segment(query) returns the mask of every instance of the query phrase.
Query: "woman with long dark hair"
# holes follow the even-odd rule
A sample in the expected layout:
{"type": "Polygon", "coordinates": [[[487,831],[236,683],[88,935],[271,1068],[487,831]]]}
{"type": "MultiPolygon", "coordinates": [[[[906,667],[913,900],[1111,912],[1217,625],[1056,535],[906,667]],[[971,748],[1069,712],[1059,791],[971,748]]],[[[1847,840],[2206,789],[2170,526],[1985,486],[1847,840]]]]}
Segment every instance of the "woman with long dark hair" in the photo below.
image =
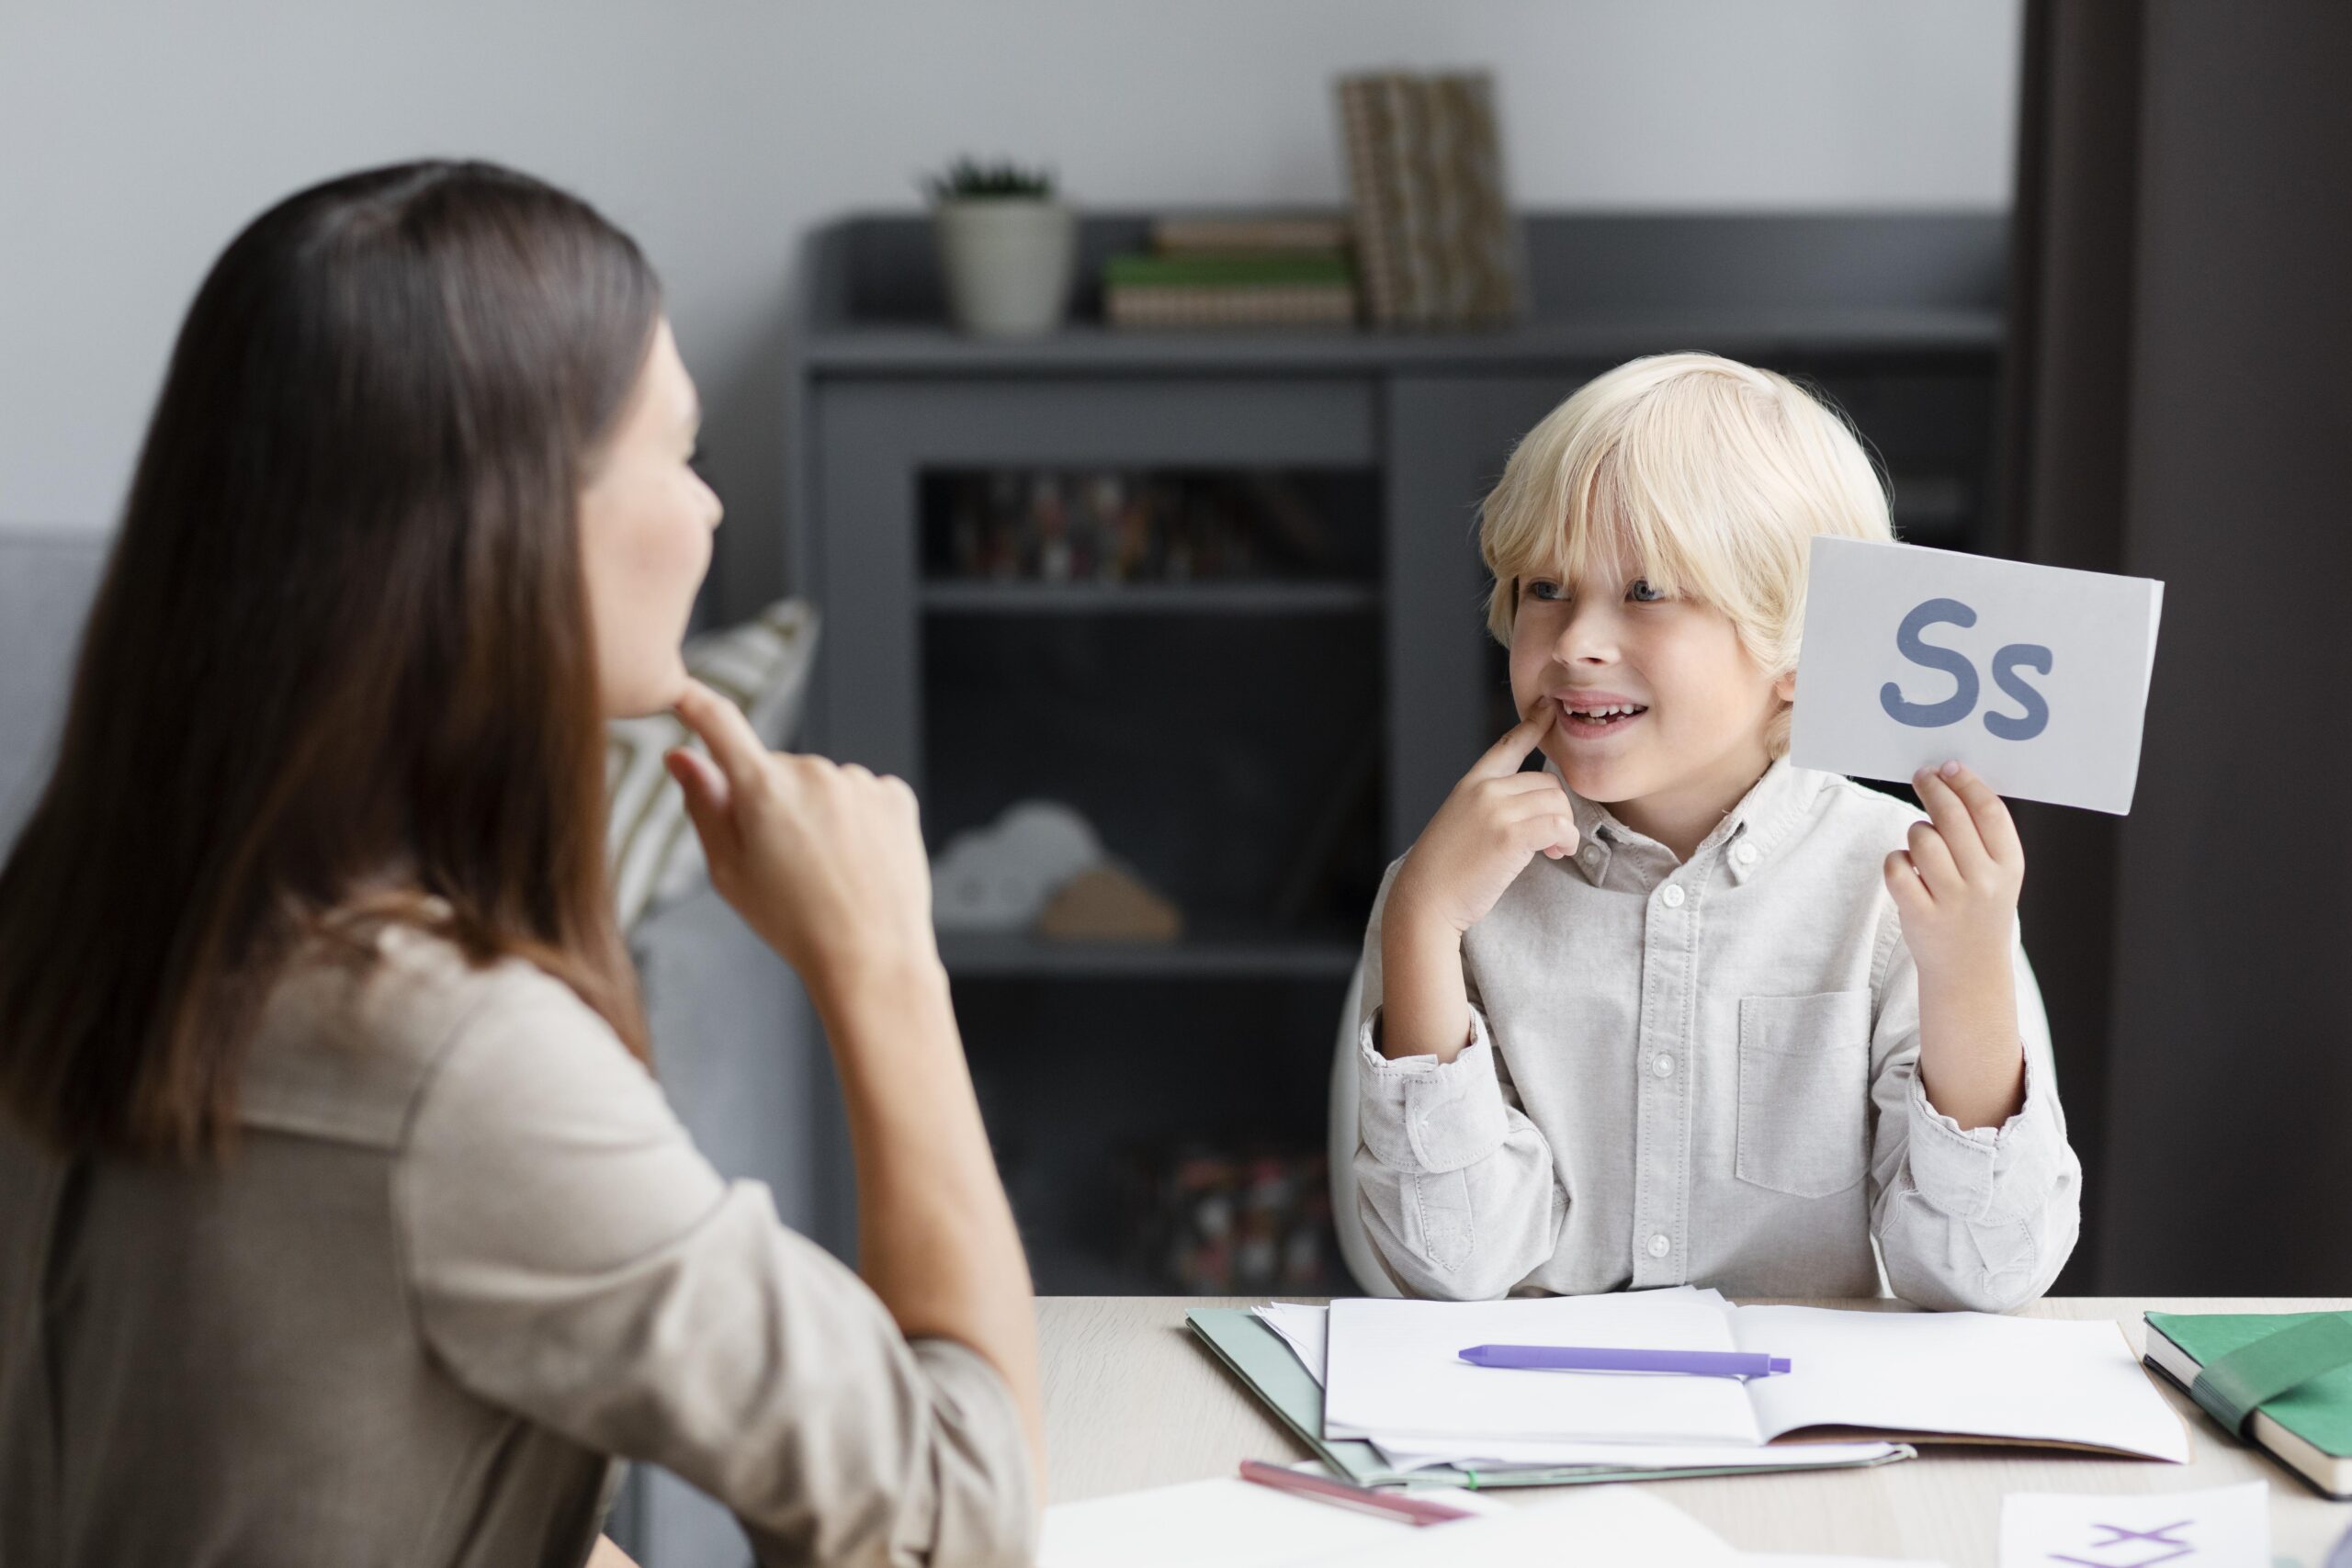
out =
{"type": "Polygon", "coordinates": [[[0,1563],[578,1564],[592,1554],[616,1458],[660,1461],[732,1507],[765,1561],[891,1563],[1024,1561],[1043,1472],[1027,1269],[984,1138],[930,927],[927,872],[910,791],[858,769],[765,752],[738,711],[686,678],[677,650],[720,509],[689,466],[698,412],[649,266],[632,242],[577,198],[495,166],[433,162],[353,175],[292,196],[248,226],[207,276],[178,338],[83,645],[54,773],[0,874],[0,1563]],[[696,1152],[646,1070],[647,1033],[604,870],[604,721],[673,705],[710,748],[670,759],[723,895],[805,976],[836,1055],[859,1173],[860,1275],[781,1225],[763,1187],[723,1182],[696,1152]]]}

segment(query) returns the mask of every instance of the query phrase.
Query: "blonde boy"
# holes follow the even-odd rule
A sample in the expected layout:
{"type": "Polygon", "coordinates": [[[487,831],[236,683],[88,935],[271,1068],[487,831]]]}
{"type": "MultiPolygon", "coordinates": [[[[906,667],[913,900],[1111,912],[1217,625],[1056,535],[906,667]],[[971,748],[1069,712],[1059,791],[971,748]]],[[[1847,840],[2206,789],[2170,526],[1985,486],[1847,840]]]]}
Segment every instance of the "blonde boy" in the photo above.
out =
{"type": "Polygon", "coordinates": [[[1892,537],[1884,491],[1853,433],[1787,378],[1709,355],[1637,359],[1589,383],[1526,435],[1485,505],[1481,546],[1495,580],[1488,624],[1507,648],[1519,724],[1468,772],[1385,882],[1367,938],[1357,1170],[1365,1228],[1398,1284],[1411,1294],[1457,1298],[1699,1284],[1747,1294],[1860,1296],[1893,1292],[1924,1307],[2009,1310],[2045,1291],[2077,1236],[2079,1166],[2066,1142],[2039,998],[2015,931],[2023,856],[2003,802],[1956,763],[1915,780],[1927,811],[1785,761],[1811,535],[1892,537]]]}

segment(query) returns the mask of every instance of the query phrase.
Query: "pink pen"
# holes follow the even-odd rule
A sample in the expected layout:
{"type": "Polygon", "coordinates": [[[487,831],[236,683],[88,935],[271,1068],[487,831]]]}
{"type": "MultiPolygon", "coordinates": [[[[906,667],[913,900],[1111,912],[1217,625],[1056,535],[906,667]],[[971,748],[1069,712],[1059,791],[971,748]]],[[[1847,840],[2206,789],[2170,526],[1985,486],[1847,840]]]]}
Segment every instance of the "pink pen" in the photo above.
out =
{"type": "Polygon", "coordinates": [[[1386,1495],[1345,1481],[1252,1460],[1242,1461],[1239,1473],[1244,1480],[1342,1506],[1402,1518],[1418,1527],[1476,1517],[1472,1511],[1430,1498],[1386,1495]]]}

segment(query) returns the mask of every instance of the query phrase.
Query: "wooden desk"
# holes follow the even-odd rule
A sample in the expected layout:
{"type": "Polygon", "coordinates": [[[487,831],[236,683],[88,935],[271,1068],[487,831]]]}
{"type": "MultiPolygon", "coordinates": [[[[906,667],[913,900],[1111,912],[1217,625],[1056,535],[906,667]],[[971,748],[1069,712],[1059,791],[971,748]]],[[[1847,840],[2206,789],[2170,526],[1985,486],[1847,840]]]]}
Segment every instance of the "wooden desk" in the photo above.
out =
{"type": "MultiPolygon", "coordinates": [[[[2294,1474],[2223,1436],[2184,1395],[2158,1383],[2192,1423],[2192,1456],[2187,1466],[2018,1449],[1922,1448],[1920,1459],[1871,1470],[1660,1482],[1664,1495],[1743,1550],[1885,1555],[1935,1561],[1958,1568],[1996,1563],[2000,1497],[2012,1491],[2144,1493],[2178,1491],[2262,1478],[2270,1482],[2275,1554],[2318,1568],[2329,1545],[2352,1524],[2352,1505],[2328,1504],[2294,1474]]],[[[1058,1502],[1232,1473],[1245,1456],[1289,1461],[1306,1452],[1192,1337],[1182,1319],[1188,1307],[1254,1304],[1257,1299],[1048,1297],[1038,1302],[1053,1500],[1058,1502]]],[[[2097,1299],[2043,1300],[2023,1316],[2117,1319],[2136,1351],[2142,1340],[2141,1311],[2230,1312],[2352,1309],[2352,1300],[2097,1299]]],[[[1815,1302],[1803,1304],[1905,1310],[1890,1302],[1815,1302]]],[[[1550,1488],[1497,1494],[1524,1500],[1555,1495],[1550,1488]]]]}

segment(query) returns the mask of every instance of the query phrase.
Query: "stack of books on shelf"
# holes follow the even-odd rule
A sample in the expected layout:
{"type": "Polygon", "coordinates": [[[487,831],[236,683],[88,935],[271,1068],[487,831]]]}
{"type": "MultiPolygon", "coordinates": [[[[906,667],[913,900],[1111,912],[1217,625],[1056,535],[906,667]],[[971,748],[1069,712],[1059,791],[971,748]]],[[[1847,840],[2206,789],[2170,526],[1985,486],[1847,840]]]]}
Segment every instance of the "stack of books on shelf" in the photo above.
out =
{"type": "Polygon", "coordinates": [[[1103,271],[1105,319],[1114,326],[1156,328],[1247,325],[1327,325],[1352,323],[1359,310],[1346,221],[1341,218],[1303,215],[1291,217],[1161,219],[1153,225],[1150,252],[1109,257],[1103,271]]]}
{"type": "Polygon", "coordinates": [[[1523,269],[1518,229],[1510,213],[1504,183],[1491,80],[1482,73],[1431,75],[1387,73],[1342,78],[1337,87],[1353,207],[1356,250],[1369,318],[1374,324],[1407,326],[1491,325],[1510,321],[1521,311],[1523,269]]]}

